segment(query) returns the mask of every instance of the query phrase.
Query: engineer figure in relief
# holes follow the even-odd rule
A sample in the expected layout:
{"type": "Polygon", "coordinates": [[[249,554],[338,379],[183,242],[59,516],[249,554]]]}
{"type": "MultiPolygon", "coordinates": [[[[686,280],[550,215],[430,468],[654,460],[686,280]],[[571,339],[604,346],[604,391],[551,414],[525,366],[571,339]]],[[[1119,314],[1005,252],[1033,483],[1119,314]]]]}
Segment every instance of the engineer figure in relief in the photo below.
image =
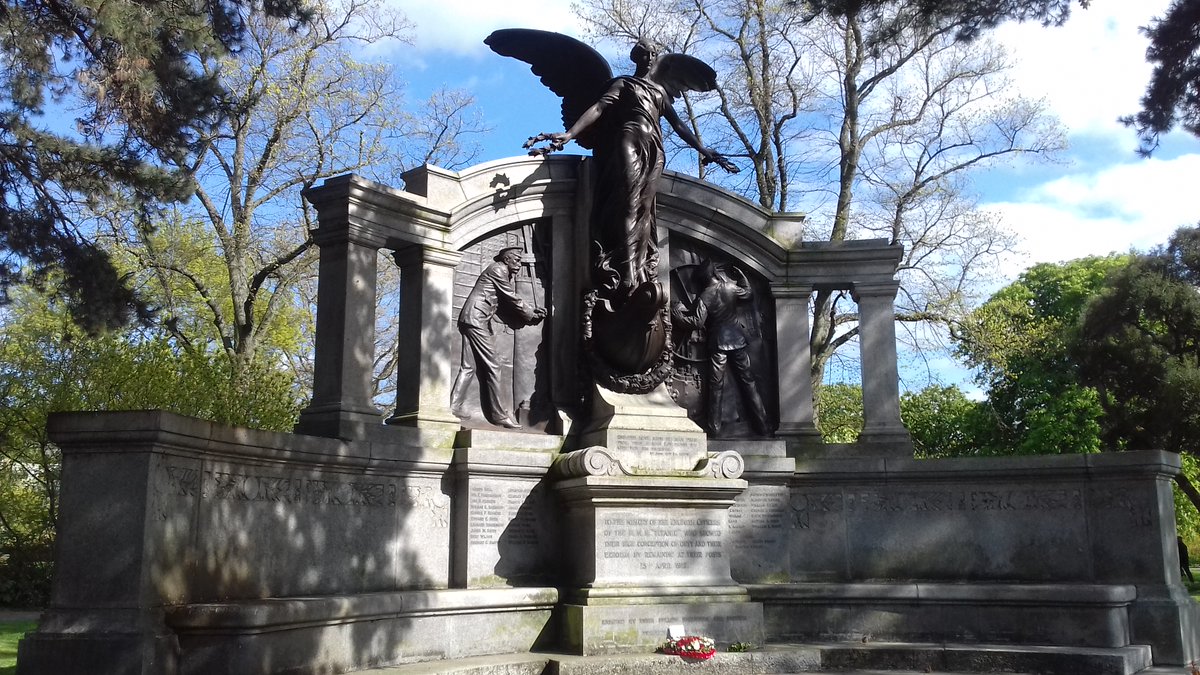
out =
{"type": "Polygon", "coordinates": [[[723,425],[722,412],[726,365],[732,364],[734,375],[740,389],[745,412],[755,432],[763,436],[770,435],[765,407],[755,377],[748,351],[749,344],[746,328],[738,321],[738,304],[752,300],[752,291],[743,271],[732,265],[715,265],[709,260],[702,265],[700,276],[705,285],[694,306],[689,312],[678,300],[672,307],[672,320],[678,325],[694,329],[702,329],[706,331],[710,365],[706,386],[706,408],[709,430],[714,437],[720,437],[723,425]]]}
{"type": "Polygon", "coordinates": [[[460,368],[451,392],[451,412],[463,420],[470,416],[465,407],[467,393],[472,377],[478,379],[481,405],[484,416],[490,423],[512,429],[522,428],[510,412],[504,408],[499,391],[500,363],[495,350],[493,324],[497,312],[502,307],[529,325],[537,324],[545,318],[546,310],[542,308],[530,308],[517,293],[515,279],[521,268],[521,248],[510,247],[501,250],[480,275],[464,303],[458,318],[458,327],[463,339],[463,351],[460,368]]]}

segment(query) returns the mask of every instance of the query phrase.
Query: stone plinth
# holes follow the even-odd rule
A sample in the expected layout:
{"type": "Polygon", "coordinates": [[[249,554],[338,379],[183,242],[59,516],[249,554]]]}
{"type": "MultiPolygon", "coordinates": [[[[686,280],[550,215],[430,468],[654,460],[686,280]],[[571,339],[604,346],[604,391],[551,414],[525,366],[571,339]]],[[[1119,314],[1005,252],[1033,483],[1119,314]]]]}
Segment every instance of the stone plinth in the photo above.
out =
{"type": "Polygon", "coordinates": [[[543,481],[561,437],[477,430],[465,430],[458,435],[460,447],[455,450],[456,502],[454,524],[452,584],[459,587],[476,588],[531,585],[546,582],[554,561],[558,559],[554,510],[549,504],[543,481]],[[528,449],[518,451],[523,442],[528,449]],[[540,443],[542,451],[534,450],[540,443]]]}
{"type": "Polygon", "coordinates": [[[878,639],[1033,640],[1036,636],[1030,617],[1059,617],[1055,633],[1044,631],[1038,639],[1047,644],[1153,644],[1155,664],[1185,664],[1200,656],[1195,604],[1180,583],[1170,482],[1179,465],[1178,454],[1145,451],[1012,458],[924,460],[881,458],[798,461],[784,521],[790,527],[789,576],[793,586],[754,593],[767,605],[772,628],[784,631],[779,637],[821,639],[835,624],[840,635],[869,634],[878,639]],[[878,582],[905,582],[921,579],[914,605],[894,593],[901,586],[873,587],[878,582]],[[837,617],[819,625],[804,620],[805,615],[837,617]],[[929,584],[941,585],[948,595],[934,596],[929,584]],[[1090,632],[1100,625],[1109,626],[1101,638],[1090,632]]]}
{"type": "Polygon", "coordinates": [[[789,481],[795,471],[795,460],[786,455],[792,443],[788,440],[710,440],[710,452],[736,452],[743,458],[745,469],[741,477],[749,483],[729,511],[729,530],[725,539],[729,543],[731,571],[734,579],[741,583],[777,583],[789,580],[787,563],[790,531],[789,481]]]}
{"type": "Polygon", "coordinates": [[[662,476],[634,475],[600,447],[564,455],[556,466],[556,473],[567,477],[554,486],[565,508],[564,544],[569,554],[566,577],[563,648],[581,654],[653,651],[667,638],[667,626],[682,624],[688,632],[706,634],[725,644],[762,638],[762,610],[732,578],[725,542],[729,508],[747,484],[738,478],[744,466],[736,453],[721,453],[686,475],[662,476]]]}
{"type": "MultiPolygon", "coordinates": [[[[450,563],[451,497],[442,491],[451,460],[449,450],[428,450],[415,445],[427,437],[419,429],[378,429],[377,440],[350,444],[328,439],[232,428],[160,411],[60,414],[50,420],[50,437],[62,448],[64,488],[61,495],[56,567],[51,602],[38,628],[20,643],[20,673],[141,673],[146,675],[185,672],[177,636],[164,620],[165,609],[204,603],[328,596],[351,598],[381,591],[446,588],[450,563]]],[[[239,672],[271,672],[268,662],[239,672]]]]}
{"type": "Polygon", "coordinates": [[[616,393],[600,387],[593,387],[591,421],[580,436],[579,447],[603,446],[619,461],[633,472],[652,473],[693,470],[708,456],[705,432],[688,418],[686,411],[674,402],[663,384],[654,390],[644,395],[616,393]]]}

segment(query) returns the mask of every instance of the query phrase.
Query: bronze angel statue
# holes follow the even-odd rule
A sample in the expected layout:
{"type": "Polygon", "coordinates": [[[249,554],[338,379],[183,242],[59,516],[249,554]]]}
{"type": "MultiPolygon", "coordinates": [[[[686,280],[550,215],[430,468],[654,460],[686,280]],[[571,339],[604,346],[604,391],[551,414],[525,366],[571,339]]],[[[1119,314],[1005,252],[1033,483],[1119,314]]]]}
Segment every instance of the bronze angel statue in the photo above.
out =
{"type": "Polygon", "coordinates": [[[707,91],[716,88],[716,72],[698,59],[681,54],[664,53],[649,40],[638,40],[629,54],[636,68],[633,75],[614,77],[604,57],[582,42],[558,33],[527,29],[506,29],[493,32],[484,42],[496,53],[525,61],[546,86],[562,98],[562,118],[566,132],[537,134],[525,147],[548,141],[548,147],[531,149],[531,154],[549,154],[572,140],[593,152],[596,179],[589,225],[593,244],[593,283],[585,332],[585,347],[601,359],[599,374],[606,385],[621,391],[646,391],[663,381],[670,366],[669,312],[665,311],[666,296],[657,274],[656,194],[665,163],[660,118],[665,118],[679,136],[702,155],[702,161],[715,163],[730,172],[738,171],[724,156],[702,145],[675,112],[672,102],[686,90],[707,91]]]}

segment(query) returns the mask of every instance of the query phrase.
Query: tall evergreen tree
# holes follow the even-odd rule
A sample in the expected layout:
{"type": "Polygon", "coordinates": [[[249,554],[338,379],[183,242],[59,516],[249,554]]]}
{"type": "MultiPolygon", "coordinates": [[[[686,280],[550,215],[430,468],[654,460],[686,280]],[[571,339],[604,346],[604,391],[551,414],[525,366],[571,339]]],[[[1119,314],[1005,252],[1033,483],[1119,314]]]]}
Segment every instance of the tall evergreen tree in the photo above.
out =
{"type": "Polygon", "coordinates": [[[197,150],[204,131],[223,115],[224,94],[215,74],[199,68],[201,61],[239,48],[246,33],[246,18],[256,10],[302,22],[308,15],[299,0],[230,0],[198,3],[181,0],[7,0],[0,14],[0,87],[5,92],[0,100],[0,301],[7,298],[3,291],[23,278],[44,279],[51,269],[61,268],[66,282],[59,287],[77,321],[93,330],[148,316],[146,305],[128,288],[106,254],[85,237],[80,209],[100,197],[121,197],[132,211],[148,218],[158,203],[186,198],[193,188],[187,171],[162,169],[162,158],[184,167],[197,150]],[[52,128],[47,114],[68,108],[77,114],[74,130],[52,128]]]}

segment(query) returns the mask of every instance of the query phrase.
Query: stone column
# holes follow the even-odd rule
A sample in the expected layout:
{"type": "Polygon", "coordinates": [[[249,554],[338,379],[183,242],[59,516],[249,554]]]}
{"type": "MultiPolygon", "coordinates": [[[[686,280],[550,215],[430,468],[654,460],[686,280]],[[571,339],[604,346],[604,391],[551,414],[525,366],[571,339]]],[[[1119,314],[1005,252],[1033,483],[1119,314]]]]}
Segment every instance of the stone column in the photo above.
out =
{"type": "Polygon", "coordinates": [[[779,413],[779,424],[777,435],[787,441],[788,457],[809,456],[823,444],[815,426],[811,376],[810,325],[809,321],[811,286],[788,285],[778,284],[771,287],[775,303],[779,413]]]}
{"type": "Polygon", "coordinates": [[[452,315],[454,295],[454,270],[461,258],[462,253],[420,245],[413,245],[396,251],[395,259],[401,270],[401,289],[399,320],[396,409],[388,424],[434,429],[457,430],[460,422],[449,412],[450,394],[458,354],[452,353],[454,322],[452,315]]]}
{"type": "Polygon", "coordinates": [[[302,411],[296,429],[297,433],[347,439],[363,438],[369,428],[382,423],[381,412],[373,405],[371,384],[375,344],[375,318],[378,250],[382,242],[364,234],[356,228],[343,226],[331,228],[323,226],[313,233],[320,251],[313,391],[311,404],[302,411]]]}
{"type": "Polygon", "coordinates": [[[895,281],[853,284],[852,294],[859,307],[859,320],[864,420],[860,443],[879,446],[870,454],[912,455],[911,439],[900,418],[894,303],[899,284],[895,281]]]}

